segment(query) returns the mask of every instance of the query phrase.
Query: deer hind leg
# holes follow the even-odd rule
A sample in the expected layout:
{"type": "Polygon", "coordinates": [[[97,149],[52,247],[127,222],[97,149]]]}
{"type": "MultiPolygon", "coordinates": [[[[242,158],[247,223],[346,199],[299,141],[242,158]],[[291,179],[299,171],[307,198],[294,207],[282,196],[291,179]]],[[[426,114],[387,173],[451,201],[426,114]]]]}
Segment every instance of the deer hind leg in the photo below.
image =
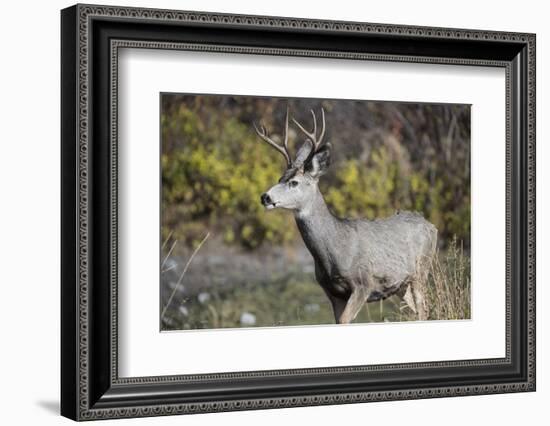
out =
{"type": "Polygon", "coordinates": [[[414,304],[416,308],[415,313],[417,314],[418,320],[423,321],[428,320],[428,310],[425,295],[425,282],[420,282],[419,280],[415,280],[409,287],[412,291],[412,295],[414,299],[414,304]]]}
{"type": "Polygon", "coordinates": [[[407,284],[402,287],[398,293],[399,297],[404,301],[409,309],[416,315],[419,320],[427,320],[428,315],[427,307],[425,297],[425,286],[416,279],[411,281],[407,284]]]}
{"type": "Polygon", "coordinates": [[[427,299],[428,285],[428,276],[432,268],[432,256],[424,256],[419,259],[417,266],[417,273],[412,285],[412,288],[419,321],[424,321],[428,319],[430,312],[427,299]]]}
{"type": "Polygon", "coordinates": [[[400,294],[401,297],[408,307],[416,314],[417,314],[417,310],[416,305],[414,298],[411,284],[407,284],[409,285],[406,285],[406,290],[400,294]]]}
{"type": "Polygon", "coordinates": [[[426,297],[428,276],[430,269],[430,265],[429,260],[425,259],[419,262],[416,276],[410,286],[412,289],[412,293],[414,297],[418,319],[422,321],[428,319],[429,311],[426,297]]]}

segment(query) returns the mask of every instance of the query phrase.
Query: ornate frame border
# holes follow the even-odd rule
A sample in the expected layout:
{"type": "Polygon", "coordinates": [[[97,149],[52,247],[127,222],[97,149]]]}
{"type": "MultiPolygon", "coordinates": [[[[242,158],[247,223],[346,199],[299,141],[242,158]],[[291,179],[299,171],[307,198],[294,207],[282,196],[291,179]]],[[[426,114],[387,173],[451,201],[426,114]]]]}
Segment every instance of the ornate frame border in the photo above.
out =
{"type": "MultiPolygon", "coordinates": [[[[85,420],[118,417],[129,417],[344,403],[527,391],[535,390],[535,36],[531,34],[345,22],[144,9],[78,5],[64,12],[75,28],[71,29],[77,37],[74,45],[66,45],[65,49],[75,49],[75,85],[77,96],[75,140],[63,142],[75,144],[76,163],[72,167],[76,178],[75,211],[75,245],[67,261],[76,261],[76,278],[64,281],[64,288],[74,286],[75,306],[63,317],[63,321],[74,320],[76,357],[73,371],[64,373],[76,380],[68,386],[61,377],[65,388],[78,392],[72,399],[62,389],[62,413],[74,419],[85,420]],[[166,403],[140,406],[100,404],[91,397],[90,380],[90,343],[91,337],[89,312],[90,306],[90,218],[92,207],[90,203],[90,110],[91,86],[90,82],[91,22],[97,18],[131,20],[150,23],[164,22],[321,31],[328,32],[391,35],[404,35],[429,39],[499,41],[523,44],[527,50],[527,101],[526,122],[528,138],[526,149],[527,182],[524,197],[527,204],[527,301],[527,341],[526,380],[505,383],[364,392],[344,392],[299,396],[222,400],[206,402],[166,403]]],[[[512,90],[512,65],[509,61],[341,52],[314,50],[247,47],[205,44],[112,39],[110,43],[110,77],[111,105],[110,116],[111,160],[110,179],[111,225],[110,254],[111,262],[110,335],[111,352],[109,380],[113,388],[128,385],[144,385],[257,377],[290,376],[415,368],[505,364],[511,361],[511,265],[511,169],[512,155],[510,145],[513,130],[510,126],[512,90]],[[188,376],[169,376],[120,379],[117,372],[117,196],[117,93],[118,49],[127,47],[266,54],[271,55],[290,55],[353,59],[476,65],[504,67],[506,71],[507,198],[506,321],[506,359],[495,359],[353,367],[331,367],[319,369],[285,370],[188,376]]],[[[65,160],[74,162],[75,158],[65,160]]]]}
{"type": "MultiPolygon", "coordinates": [[[[507,95],[509,99],[510,83],[510,67],[508,63],[501,61],[425,58],[410,56],[380,55],[333,52],[313,52],[305,50],[237,47],[214,45],[205,45],[186,43],[169,43],[112,39],[111,44],[111,156],[112,171],[111,216],[112,230],[111,263],[112,267],[111,286],[114,291],[111,300],[112,348],[111,379],[113,383],[166,383],[176,381],[211,380],[227,378],[236,379],[250,377],[292,375],[313,373],[318,374],[399,369],[415,367],[427,367],[468,366],[498,364],[504,362],[510,363],[511,354],[510,277],[506,276],[506,358],[468,360],[437,362],[408,363],[343,367],[316,368],[283,370],[268,370],[232,373],[227,373],[126,378],[118,378],[118,360],[117,299],[117,249],[116,244],[118,213],[117,208],[118,190],[117,186],[118,138],[117,130],[118,102],[118,54],[120,48],[201,51],[243,54],[256,54],[334,58],[392,62],[429,63],[498,67],[504,68],[506,74],[507,95]]],[[[510,195],[511,190],[509,180],[506,181],[507,204],[511,202],[510,195]]],[[[509,147],[510,134],[507,128],[507,162],[511,159],[509,147]]],[[[510,217],[507,213],[506,228],[510,228],[510,217]]],[[[510,247],[506,247],[506,252],[510,254],[510,247]]],[[[509,107],[505,114],[510,115],[509,107]]]]}

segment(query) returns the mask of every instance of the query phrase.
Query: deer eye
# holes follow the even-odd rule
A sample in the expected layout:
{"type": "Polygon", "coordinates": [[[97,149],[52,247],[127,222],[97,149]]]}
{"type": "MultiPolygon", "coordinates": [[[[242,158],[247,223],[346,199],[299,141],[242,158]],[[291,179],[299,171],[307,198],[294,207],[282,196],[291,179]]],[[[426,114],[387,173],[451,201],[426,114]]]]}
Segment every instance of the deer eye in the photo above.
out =
{"type": "Polygon", "coordinates": [[[299,182],[294,180],[289,182],[289,186],[292,188],[297,187],[299,183],[299,182]]]}

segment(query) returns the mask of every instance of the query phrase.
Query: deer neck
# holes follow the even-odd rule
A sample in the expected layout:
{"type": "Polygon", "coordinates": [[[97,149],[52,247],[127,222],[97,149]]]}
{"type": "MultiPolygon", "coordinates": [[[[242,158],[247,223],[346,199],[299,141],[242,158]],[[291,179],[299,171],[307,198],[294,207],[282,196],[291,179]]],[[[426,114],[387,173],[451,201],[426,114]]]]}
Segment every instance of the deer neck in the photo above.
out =
{"type": "Polygon", "coordinates": [[[307,247],[315,259],[324,264],[330,261],[335,244],[335,238],[338,234],[338,219],[334,217],[328,208],[322,195],[318,189],[313,201],[305,208],[295,212],[295,218],[298,228],[307,247]]]}

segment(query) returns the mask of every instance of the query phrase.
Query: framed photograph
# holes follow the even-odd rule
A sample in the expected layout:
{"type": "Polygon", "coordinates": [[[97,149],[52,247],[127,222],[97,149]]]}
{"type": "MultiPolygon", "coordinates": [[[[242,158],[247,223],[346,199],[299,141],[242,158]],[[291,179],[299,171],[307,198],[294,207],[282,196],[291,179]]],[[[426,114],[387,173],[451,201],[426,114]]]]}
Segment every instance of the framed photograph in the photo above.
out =
{"type": "Polygon", "coordinates": [[[84,5],[77,5],[61,11],[62,87],[62,306],[61,413],[74,420],[133,417],[529,391],[535,391],[535,35],[502,32],[84,5]]]}

